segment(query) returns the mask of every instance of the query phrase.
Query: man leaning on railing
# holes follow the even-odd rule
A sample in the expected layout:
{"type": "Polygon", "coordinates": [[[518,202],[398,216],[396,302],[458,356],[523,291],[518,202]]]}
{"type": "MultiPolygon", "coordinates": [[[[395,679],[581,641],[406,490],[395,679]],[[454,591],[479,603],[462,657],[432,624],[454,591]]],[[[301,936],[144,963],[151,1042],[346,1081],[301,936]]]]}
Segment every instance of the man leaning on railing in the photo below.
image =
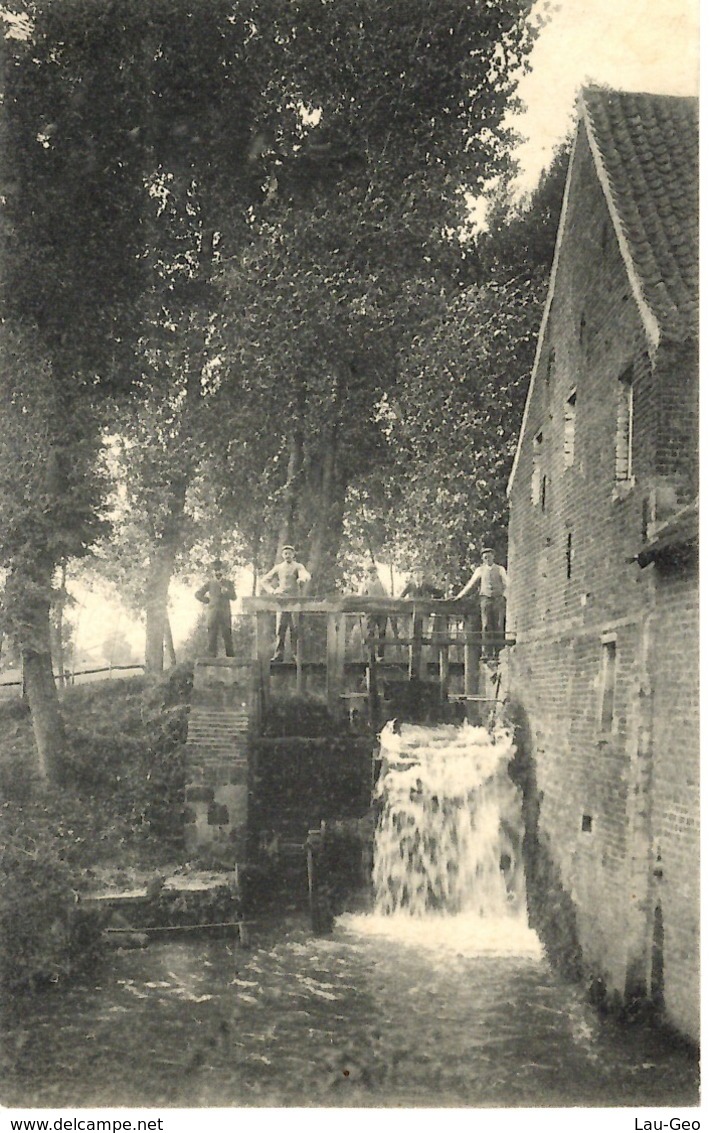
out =
{"type": "MultiPolygon", "coordinates": [[[[283,560],[276,564],[260,581],[261,589],[281,595],[300,595],[304,586],[312,579],[306,567],[295,559],[295,548],[291,545],[284,545],[282,549],[283,560]]],[[[275,652],[270,660],[283,663],[287,631],[290,633],[291,652],[296,655],[298,636],[297,624],[291,612],[283,610],[279,619],[275,652]]]]}

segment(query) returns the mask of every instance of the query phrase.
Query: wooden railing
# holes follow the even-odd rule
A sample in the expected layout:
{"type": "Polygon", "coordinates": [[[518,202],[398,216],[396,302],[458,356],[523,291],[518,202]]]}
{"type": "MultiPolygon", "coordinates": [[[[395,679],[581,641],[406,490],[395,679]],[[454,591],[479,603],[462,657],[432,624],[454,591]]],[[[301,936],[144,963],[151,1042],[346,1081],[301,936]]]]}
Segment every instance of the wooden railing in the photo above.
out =
{"type": "MultiPolygon", "coordinates": [[[[310,673],[325,670],[325,689],[330,709],[338,712],[344,699],[367,696],[353,688],[353,676],[367,671],[368,689],[372,692],[372,681],[399,673],[400,678],[439,683],[443,700],[448,696],[451,671],[457,670],[460,700],[492,699],[478,696],[481,641],[480,609],[478,599],[464,600],[422,598],[400,599],[346,595],[323,598],[270,595],[243,599],[243,612],[255,617],[254,659],[261,696],[268,702],[272,680],[280,666],[273,662],[278,615],[289,611],[298,625],[297,648],[288,666],[295,671],[295,692],[303,693],[310,673]],[[379,630],[387,618],[384,637],[379,630]],[[359,632],[359,647],[352,642],[359,632]]],[[[493,643],[497,650],[512,641],[502,639],[493,643]]]]}

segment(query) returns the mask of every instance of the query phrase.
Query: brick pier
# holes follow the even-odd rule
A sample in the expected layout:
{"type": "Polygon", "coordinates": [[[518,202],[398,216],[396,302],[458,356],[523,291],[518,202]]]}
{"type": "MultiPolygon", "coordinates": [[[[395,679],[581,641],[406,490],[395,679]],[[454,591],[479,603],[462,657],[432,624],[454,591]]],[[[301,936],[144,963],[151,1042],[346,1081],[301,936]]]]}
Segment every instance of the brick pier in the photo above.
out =
{"type": "Polygon", "coordinates": [[[191,854],[206,854],[232,865],[246,860],[248,804],[248,747],[252,723],[251,664],[231,658],[204,658],[196,661],[186,753],[187,758],[185,828],[186,850],[191,854]]]}

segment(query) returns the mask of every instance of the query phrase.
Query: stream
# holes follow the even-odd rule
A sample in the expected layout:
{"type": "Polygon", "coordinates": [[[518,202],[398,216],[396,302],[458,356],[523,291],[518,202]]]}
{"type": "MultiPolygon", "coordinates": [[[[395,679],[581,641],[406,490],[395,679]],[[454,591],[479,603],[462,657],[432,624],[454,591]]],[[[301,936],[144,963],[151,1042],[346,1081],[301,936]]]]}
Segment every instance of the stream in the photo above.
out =
{"type": "Polygon", "coordinates": [[[343,917],[330,938],[314,938],[296,914],[276,928],[256,934],[250,950],[227,940],[155,942],[145,951],[114,952],[86,982],[39,994],[5,1005],[2,1047],[2,1102],[9,1107],[394,1106],[645,1106],[698,1104],[697,1066],[688,1051],[670,1046],[657,1032],[601,1020],[577,987],[562,983],[542,955],[532,934],[501,951],[495,940],[468,939],[442,917],[437,932],[396,934],[390,917],[343,917]]]}

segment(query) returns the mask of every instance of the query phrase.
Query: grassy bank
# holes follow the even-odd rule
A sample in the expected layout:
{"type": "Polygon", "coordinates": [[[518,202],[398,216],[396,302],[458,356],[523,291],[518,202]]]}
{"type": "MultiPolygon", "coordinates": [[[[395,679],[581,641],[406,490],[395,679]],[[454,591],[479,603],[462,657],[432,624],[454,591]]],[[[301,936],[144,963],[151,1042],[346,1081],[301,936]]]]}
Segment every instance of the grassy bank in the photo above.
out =
{"type": "Polygon", "coordinates": [[[82,939],[73,931],[71,909],[80,893],[107,879],[124,885],[182,860],[183,753],[192,677],[191,666],[180,666],[159,683],[149,684],[142,677],[100,682],[67,690],[62,694],[62,710],[67,732],[67,752],[61,785],[41,789],[32,772],[33,737],[28,708],[18,699],[0,705],[0,983],[15,988],[68,977],[92,955],[96,941],[84,926],[82,939]]]}

